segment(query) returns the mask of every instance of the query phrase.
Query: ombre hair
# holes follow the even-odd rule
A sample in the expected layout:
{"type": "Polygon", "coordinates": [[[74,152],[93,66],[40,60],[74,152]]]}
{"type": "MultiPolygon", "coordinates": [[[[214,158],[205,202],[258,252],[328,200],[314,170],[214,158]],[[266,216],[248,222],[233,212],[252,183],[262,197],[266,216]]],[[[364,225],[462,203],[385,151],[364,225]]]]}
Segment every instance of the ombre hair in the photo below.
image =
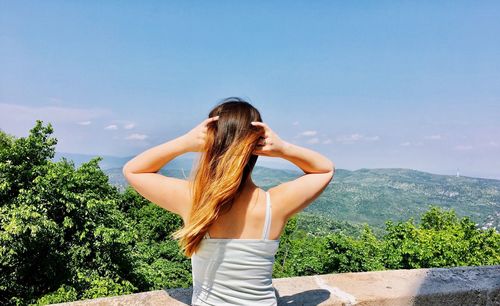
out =
{"type": "Polygon", "coordinates": [[[209,113],[208,117],[220,116],[218,120],[209,123],[207,127],[206,144],[190,175],[190,189],[192,196],[192,203],[188,223],[171,235],[175,239],[179,239],[179,244],[184,255],[191,257],[197,250],[202,239],[210,226],[220,216],[231,209],[234,200],[242,191],[245,182],[251,173],[259,156],[252,153],[256,147],[259,139],[263,134],[262,127],[251,125],[252,121],[263,122],[259,111],[249,103],[237,97],[229,97],[218,103],[209,113]]]}

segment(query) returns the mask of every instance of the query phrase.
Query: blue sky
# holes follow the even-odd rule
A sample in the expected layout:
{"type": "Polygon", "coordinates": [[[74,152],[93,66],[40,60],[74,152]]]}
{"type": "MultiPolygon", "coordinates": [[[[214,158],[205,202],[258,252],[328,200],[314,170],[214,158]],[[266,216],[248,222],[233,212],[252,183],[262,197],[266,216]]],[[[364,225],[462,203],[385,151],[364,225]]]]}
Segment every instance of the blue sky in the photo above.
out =
{"type": "MultiPolygon", "coordinates": [[[[500,1],[490,1],[178,1],[0,1],[0,128],[13,135],[25,137],[37,118],[52,123],[58,140],[57,151],[101,155],[129,156],[181,135],[206,118],[210,109],[223,97],[238,96],[246,99],[260,110],[264,121],[285,140],[319,151],[332,159],[340,169],[403,167],[443,174],[455,174],[459,167],[461,175],[500,178],[500,1]]],[[[293,166],[286,161],[260,157],[261,164],[276,162],[283,166],[293,166]]]]}

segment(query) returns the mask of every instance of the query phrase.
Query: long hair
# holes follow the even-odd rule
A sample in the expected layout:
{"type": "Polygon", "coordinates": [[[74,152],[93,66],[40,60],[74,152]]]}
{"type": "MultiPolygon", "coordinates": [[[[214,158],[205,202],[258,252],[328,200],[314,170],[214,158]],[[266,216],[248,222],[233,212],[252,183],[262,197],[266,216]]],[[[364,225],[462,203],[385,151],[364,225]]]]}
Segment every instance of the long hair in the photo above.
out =
{"type": "Polygon", "coordinates": [[[209,113],[208,117],[219,116],[219,119],[208,124],[205,147],[191,173],[190,185],[192,197],[192,203],[188,223],[171,235],[175,239],[179,239],[179,245],[184,255],[190,258],[197,250],[202,239],[210,226],[220,216],[231,209],[234,199],[240,194],[258,159],[258,155],[252,154],[262,133],[260,127],[251,125],[252,121],[263,122],[259,111],[249,103],[237,97],[229,97],[218,103],[209,113]]]}

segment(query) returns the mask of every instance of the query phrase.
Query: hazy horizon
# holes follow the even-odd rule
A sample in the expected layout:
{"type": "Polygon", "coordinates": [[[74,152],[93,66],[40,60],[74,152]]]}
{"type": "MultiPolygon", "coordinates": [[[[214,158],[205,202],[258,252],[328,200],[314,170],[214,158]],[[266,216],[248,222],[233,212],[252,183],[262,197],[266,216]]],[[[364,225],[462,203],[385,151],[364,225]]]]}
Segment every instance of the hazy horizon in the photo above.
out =
{"type": "MultiPolygon", "coordinates": [[[[282,159],[259,156],[257,161],[256,166],[259,166],[276,169],[295,170],[299,172],[302,170],[299,167],[288,161],[282,159]]],[[[438,173],[430,171],[426,171],[418,169],[397,167],[382,167],[384,168],[376,167],[372,168],[370,167],[362,167],[354,169],[340,167],[335,168],[338,169],[351,171],[355,171],[363,169],[368,169],[372,170],[381,169],[405,169],[426,172],[435,175],[447,175],[456,176],[457,173],[447,174],[449,173],[438,173]]],[[[135,155],[120,156],[108,155],[89,155],[80,153],[62,152],[56,150],[56,157],[58,154],[63,155],[84,155],[90,157],[101,156],[104,158],[109,157],[121,159],[126,159],[131,158],[135,155]]],[[[483,179],[489,179],[500,180],[500,179],[494,178],[465,175],[463,173],[459,173],[460,177],[469,177],[483,179]]],[[[191,154],[186,154],[176,158],[175,160],[182,159],[187,159],[191,160],[196,157],[191,154]]],[[[116,167],[102,169],[104,170],[116,168],[116,167]]]]}

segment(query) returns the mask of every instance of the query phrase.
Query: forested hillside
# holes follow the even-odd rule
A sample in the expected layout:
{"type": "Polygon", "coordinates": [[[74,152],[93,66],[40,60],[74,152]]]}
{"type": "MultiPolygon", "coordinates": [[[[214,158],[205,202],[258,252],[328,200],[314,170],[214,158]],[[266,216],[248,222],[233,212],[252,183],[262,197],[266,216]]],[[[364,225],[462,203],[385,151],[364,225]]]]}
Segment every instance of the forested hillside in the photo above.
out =
{"type": "MultiPolygon", "coordinates": [[[[415,170],[393,168],[395,169],[363,169],[352,171],[341,169],[337,169],[333,180],[317,200],[304,210],[309,216],[318,215],[316,227],[308,230],[321,232],[326,228],[331,228],[328,223],[335,222],[348,223],[352,226],[358,228],[364,223],[370,224],[378,235],[382,235],[386,220],[402,221],[412,217],[416,220],[432,205],[455,210],[459,216],[469,216],[479,227],[500,229],[500,180],[466,177],[461,177],[433,174],[415,170]]],[[[302,175],[300,171],[267,168],[256,166],[252,175],[256,184],[266,189],[302,175]]],[[[171,165],[160,172],[166,175],[182,178],[189,175],[190,167],[185,160],[181,168],[171,165]]],[[[106,170],[110,178],[110,183],[121,188],[125,188],[127,184],[122,175],[121,168],[106,170]]]]}

